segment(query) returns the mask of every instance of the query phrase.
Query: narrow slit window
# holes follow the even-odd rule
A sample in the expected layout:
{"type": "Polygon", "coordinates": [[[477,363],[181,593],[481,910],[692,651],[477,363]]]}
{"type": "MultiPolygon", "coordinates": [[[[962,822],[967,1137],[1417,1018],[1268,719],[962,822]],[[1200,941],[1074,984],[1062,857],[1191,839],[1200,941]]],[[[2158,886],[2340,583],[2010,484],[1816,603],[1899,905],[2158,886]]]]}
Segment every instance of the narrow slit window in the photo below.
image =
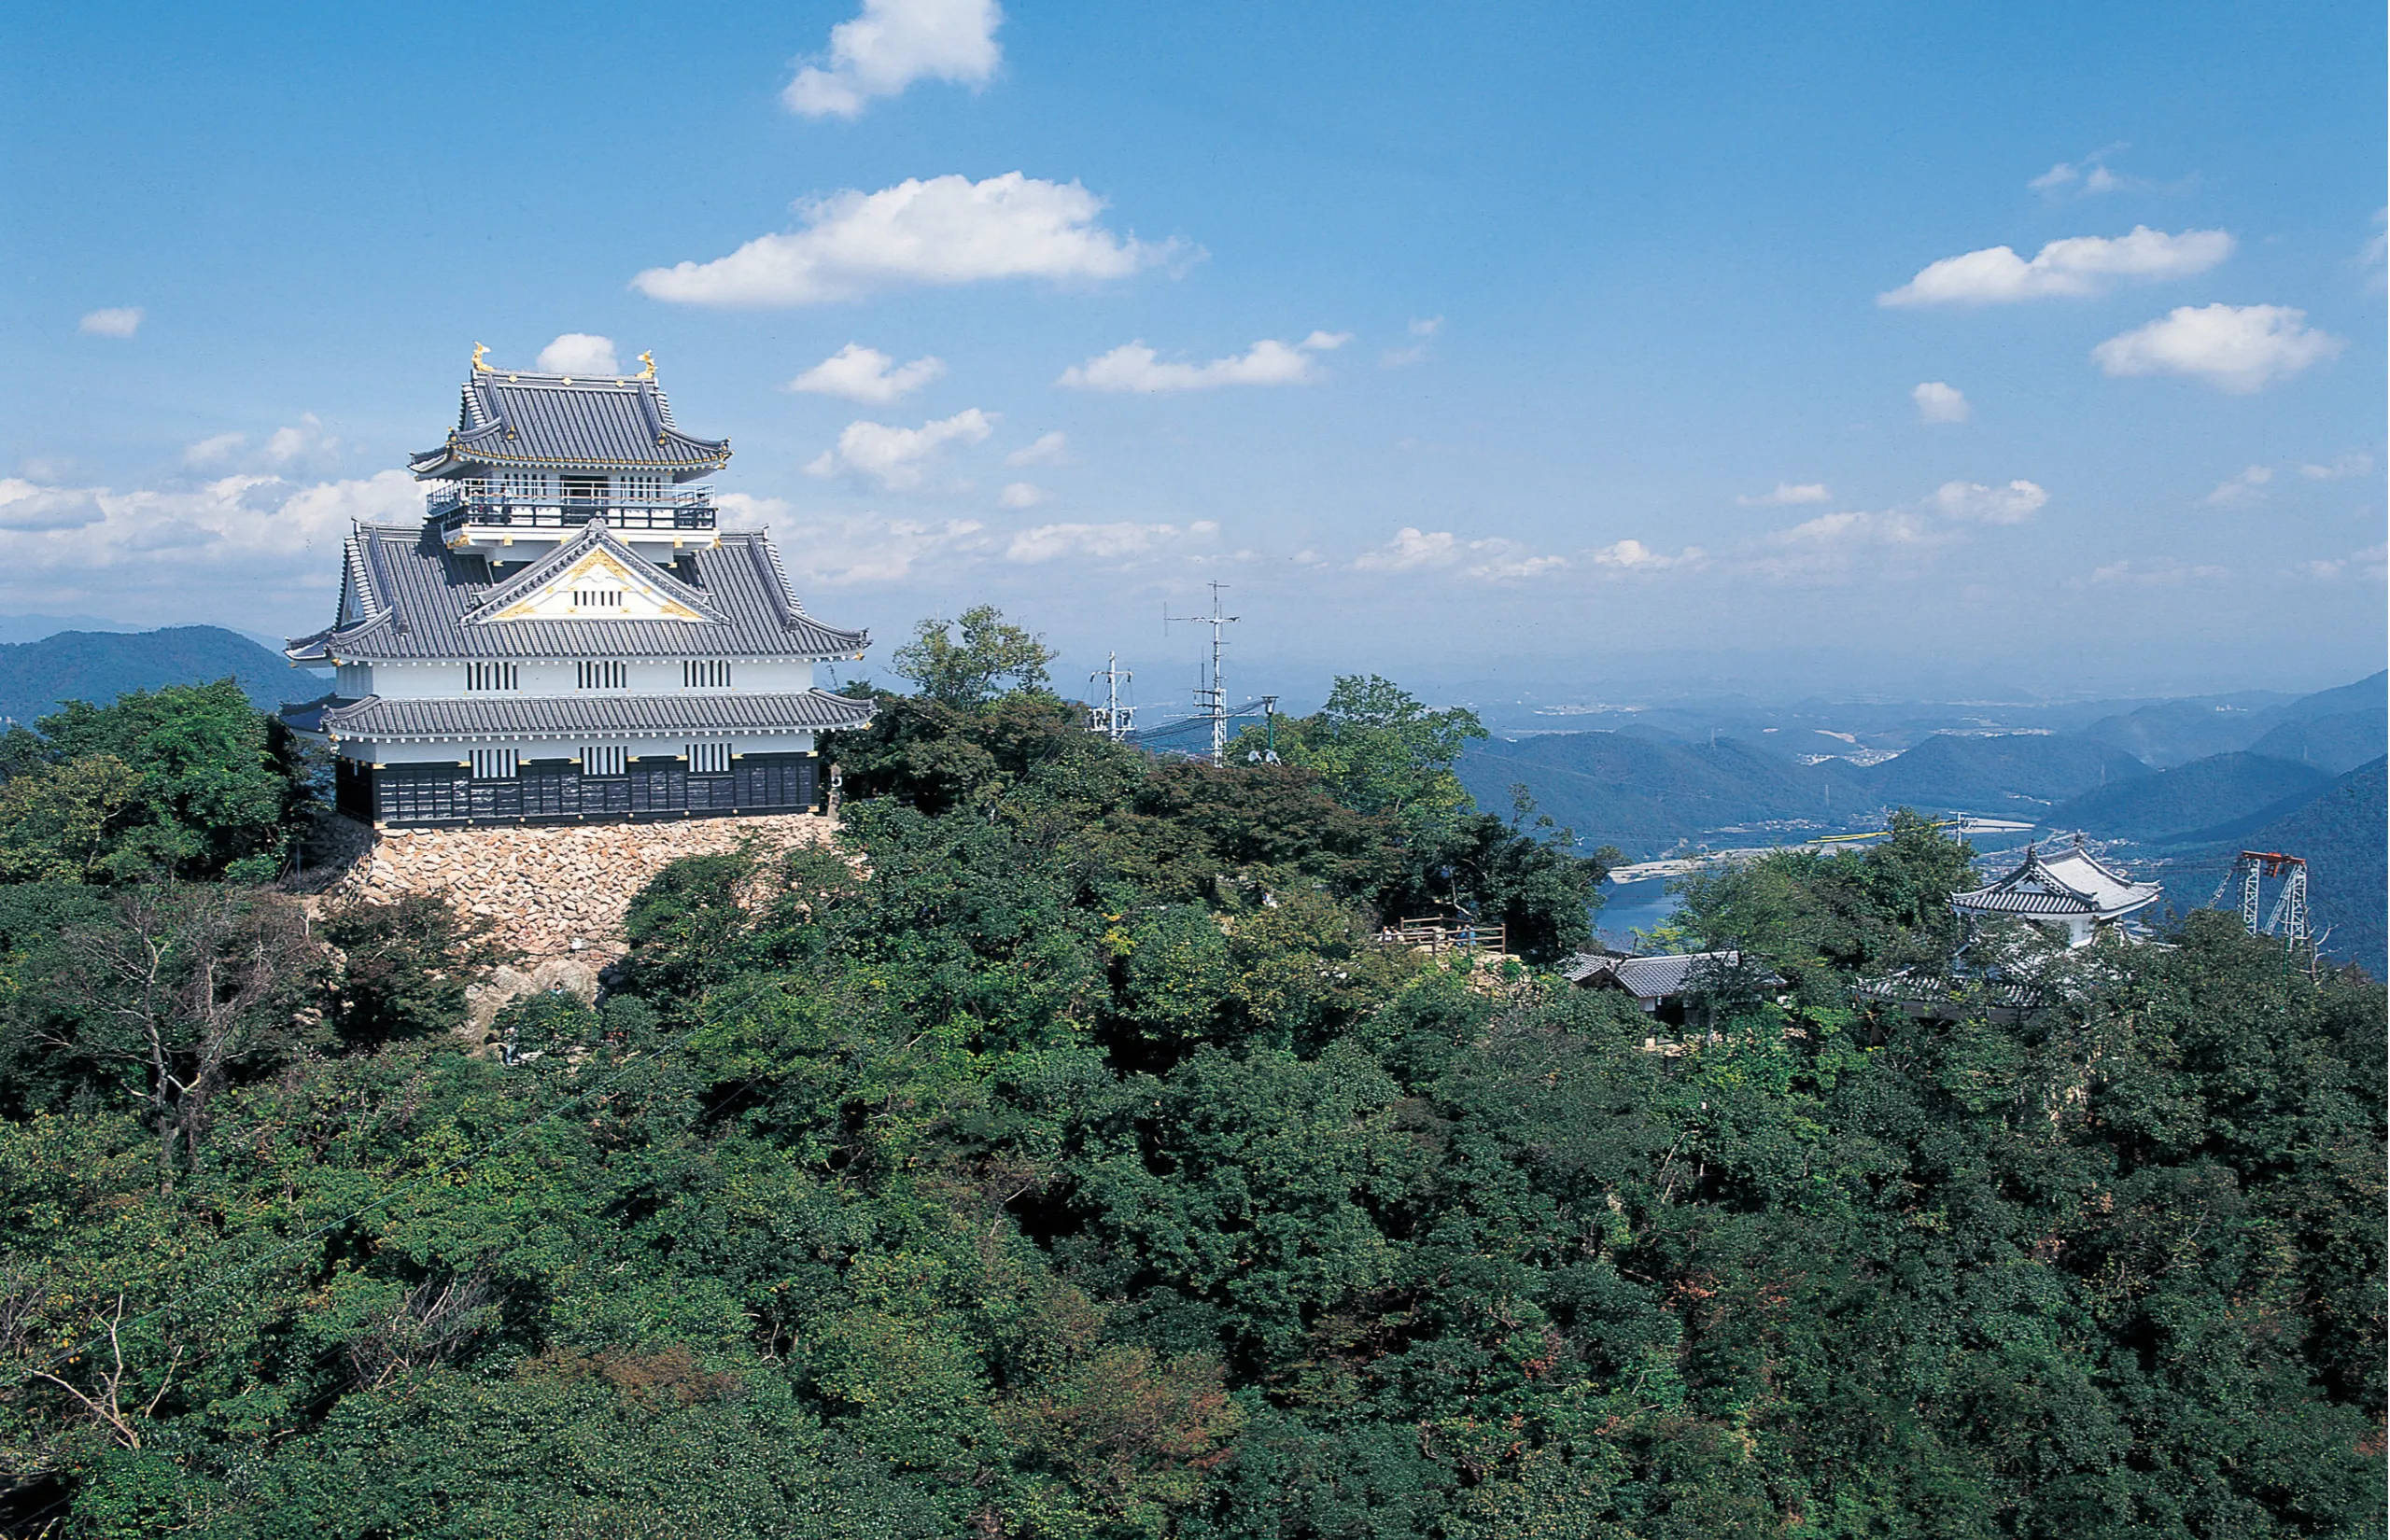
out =
{"type": "Polygon", "coordinates": [[[469,691],[512,691],[519,688],[517,665],[510,662],[489,662],[485,663],[468,663],[466,686],[469,691]]]}
{"type": "Polygon", "coordinates": [[[471,764],[472,776],[479,779],[514,778],[517,775],[518,750],[511,748],[475,749],[471,751],[471,764]]]}
{"type": "Polygon", "coordinates": [[[728,772],[731,766],[731,745],[726,742],[693,743],[686,745],[686,754],[691,774],[717,774],[728,772]]]}
{"type": "Polygon", "coordinates": [[[684,688],[727,688],[731,681],[729,662],[718,660],[683,660],[684,688]]]}
{"type": "Polygon", "coordinates": [[[584,746],[582,750],[582,774],[586,777],[619,777],[626,774],[626,748],[621,745],[602,746],[584,746]]]}
{"type": "Polygon", "coordinates": [[[571,601],[574,609],[620,609],[623,606],[623,590],[600,588],[597,589],[577,589],[572,591],[571,601]]]}
{"type": "Polygon", "coordinates": [[[627,688],[627,664],[617,661],[584,661],[577,664],[577,687],[583,690],[627,688]]]}

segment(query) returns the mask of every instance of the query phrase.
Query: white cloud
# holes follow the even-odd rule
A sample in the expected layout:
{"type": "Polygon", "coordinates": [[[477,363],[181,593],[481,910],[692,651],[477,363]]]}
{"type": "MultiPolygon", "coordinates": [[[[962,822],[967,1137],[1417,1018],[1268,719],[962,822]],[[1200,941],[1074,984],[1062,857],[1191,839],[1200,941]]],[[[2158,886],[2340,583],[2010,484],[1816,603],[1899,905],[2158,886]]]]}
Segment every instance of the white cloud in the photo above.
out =
{"type": "Polygon", "coordinates": [[[1910,577],[1927,568],[1944,551],[1966,540],[1966,524],[2010,527],[2029,521],[2048,502],[2048,494],[2038,483],[2019,479],[1999,486],[1952,480],[1915,502],[1880,511],[1846,511],[1825,513],[1766,536],[1740,553],[1741,569],[1778,581],[1825,581],[1910,577]]]}
{"type": "Polygon", "coordinates": [[[613,341],[604,336],[581,333],[565,333],[556,337],[541,351],[535,361],[535,367],[541,371],[569,375],[592,376],[612,376],[623,373],[617,363],[613,341]]]}
{"type": "Polygon", "coordinates": [[[1655,572],[1680,567],[1697,567],[1706,564],[1707,554],[1699,546],[1688,546],[1673,556],[1646,548],[1639,540],[1626,539],[1587,553],[1596,567],[1622,572],[1655,572]]]}
{"type": "Polygon", "coordinates": [[[246,434],[239,431],[229,431],[192,442],[185,448],[182,457],[184,465],[200,469],[223,466],[232,462],[246,442],[246,434]]]}
{"type": "Polygon", "coordinates": [[[2120,279],[2156,280],[2198,274],[2222,262],[2233,251],[2233,238],[2223,231],[2191,231],[2176,235],[2138,226],[2122,238],[2074,237],[2047,243],[2030,262],[2004,245],[1932,262],[1905,286],[1879,295],[1877,303],[1888,306],[2001,303],[2058,296],[2082,296],[2103,292],[2120,279]]]}
{"type": "Polygon", "coordinates": [[[187,444],[182,455],[183,464],[195,469],[218,471],[237,468],[256,471],[327,474],[341,463],[343,441],[327,432],[316,413],[303,413],[298,423],[276,427],[255,452],[247,452],[248,434],[231,430],[187,444]]]}
{"type": "Polygon", "coordinates": [[[2130,147],[2120,141],[2099,149],[2074,162],[2059,162],[2026,185],[2032,189],[2048,194],[2071,192],[2092,195],[2146,185],[2141,178],[2120,175],[2104,164],[2108,158],[2130,147]]]}
{"type": "Polygon", "coordinates": [[[1001,48],[993,36],[1004,17],[994,0],[865,0],[861,15],[833,27],[827,57],[802,66],[780,96],[786,108],[806,117],[854,119],[873,98],[896,96],[916,80],[929,78],[976,86],[990,80],[1001,62],[1001,48]]]}
{"type": "Polygon", "coordinates": [[[1870,546],[1913,546],[1927,543],[1934,538],[1926,521],[1913,513],[1901,511],[1846,511],[1821,515],[1775,535],[1775,543],[1792,548],[1838,549],[1870,546]]]}
{"type": "Polygon", "coordinates": [[[2378,582],[2390,576],[2390,546],[2378,544],[2344,557],[2298,563],[2292,569],[2295,574],[2321,581],[2335,581],[2354,573],[2378,582]]]}
{"type": "Polygon", "coordinates": [[[2228,392],[2246,394],[2340,353],[2345,341],[2305,325],[2305,311],[2275,305],[2233,306],[2215,302],[2204,307],[2178,306],[2165,317],[2104,342],[2092,350],[2092,358],[2111,376],[2176,373],[2200,378],[2228,392]]]}
{"type": "Polygon", "coordinates": [[[1139,339],[1066,370],[1056,383],[1061,386],[1112,393],[1151,393],[1214,388],[1234,385],[1286,385],[1310,383],[1317,378],[1310,354],[1341,346],[1350,336],[1315,331],[1293,346],[1270,338],[1256,343],[1245,353],[1200,364],[1160,361],[1157,353],[1139,339]]]}
{"type": "Polygon", "coordinates": [[[78,330],[85,334],[120,339],[130,339],[135,335],[146,315],[144,308],[135,306],[97,309],[85,314],[79,318],[78,330]]]}
{"type": "Polygon", "coordinates": [[[1915,386],[1910,394],[1918,409],[1919,421],[1929,424],[1955,424],[1966,422],[1971,414],[1971,405],[1961,391],[1943,382],[1924,382],[1915,386]]]}
{"type": "Polygon", "coordinates": [[[1406,526],[1399,529],[1386,546],[1361,554],[1353,564],[1356,569],[1372,571],[1399,571],[1449,565],[1460,555],[1458,539],[1450,532],[1424,532],[1415,527],[1406,526]]]}
{"type": "Polygon", "coordinates": [[[1511,581],[1546,576],[1568,568],[1566,556],[1532,554],[1521,542],[1498,537],[1464,541],[1449,531],[1427,532],[1405,525],[1385,546],[1361,553],[1351,565],[1358,571],[1396,572],[1456,567],[1463,577],[1483,581],[1511,581]]]}
{"type": "Polygon", "coordinates": [[[985,441],[991,433],[995,416],[974,407],[949,418],[931,421],[915,429],[860,420],[847,426],[834,449],[826,451],[805,468],[809,474],[824,477],[846,473],[870,478],[888,490],[912,490],[923,483],[925,464],[949,443],[975,444],[985,441]]]}
{"type": "Polygon", "coordinates": [[[1100,524],[1052,524],[1018,533],[1005,549],[1006,561],[1032,566],[1071,557],[1100,562],[1119,563],[1180,550],[1191,543],[1209,541],[1217,536],[1220,526],[1213,521],[1196,521],[1184,527],[1167,524],[1141,525],[1126,522],[1100,524]]]}
{"type": "Polygon", "coordinates": [[[1043,278],[1056,281],[1116,279],[1167,259],[1181,249],[1177,241],[1151,244],[1117,236],[1095,222],[1105,203],[1079,184],[1038,180],[1015,172],[976,182],[958,175],[906,181],[873,193],[849,189],[796,206],[804,228],[794,232],[761,236],[722,259],[643,271],[632,285],[655,300],[727,307],[796,306],[852,300],[894,287],[957,285],[1009,278],[1043,278]]]}
{"type": "Polygon", "coordinates": [[[1443,325],[1443,316],[1411,319],[1407,328],[1410,336],[1418,340],[1410,346],[1385,349],[1380,356],[1381,365],[1390,368],[1401,367],[1424,361],[1430,354],[1426,340],[1437,334],[1443,325]]]}
{"type": "Polygon", "coordinates": [[[1006,455],[1005,465],[1017,467],[1045,463],[1057,464],[1068,463],[1071,458],[1066,433],[1060,431],[1051,431],[1042,435],[1032,443],[1006,455]]]}
{"type": "Polygon", "coordinates": [[[1047,499],[1046,493],[1035,484],[1026,482],[1015,482],[1006,484],[1000,490],[998,499],[1000,506],[1009,510],[1023,510],[1039,505],[1047,499]]]}
{"type": "Polygon", "coordinates": [[[1830,489],[1823,483],[1792,483],[1779,482],[1771,492],[1755,496],[1737,495],[1735,500],[1739,507],[1768,507],[1822,503],[1830,500],[1830,489]]]}
{"type": "Polygon", "coordinates": [[[879,513],[799,520],[783,499],[732,493],[716,496],[725,525],[741,528],[771,527],[779,534],[777,544],[797,587],[888,583],[910,580],[928,568],[956,567],[984,559],[994,548],[995,539],[979,521],[964,519],[939,521],[893,519],[879,513]]]}
{"type": "Polygon", "coordinates": [[[889,356],[851,341],[836,353],[789,382],[785,388],[791,391],[832,396],[874,405],[890,404],[947,372],[943,360],[929,355],[900,366],[889,356]]]}
{"type": "Polygon", "coordinates": [[[63,608],[139,618],[151,624],[212,620],[295,634],[328,623],[339,570],[337,553],[353,519],[418,525],[423,515],[422,488],[403,470],[388,470],[370,479],[311,483],[251,471],[120,490],[99,485],[51,483],[30,477],[0,479],[0,608],[61,612],[63,608]]]}
{"type": "Polygon", "coordinates": [[[43,486],[21,478],[0,478],[0,530],[40,531],[80,528],[100,522],[105,516],[97,489],[43,486]]]}
{"type": "Polygon", "coordinates": [[[335,550],[353,520],[413,522],[422,517],[422,490],[406,472],[388,469],[368,480],[300,484],[271,475],[241,473],[187,485],[119,492],[107,488],[43,486],[13,477],[0,482],[0,567],[28,570],[132,568],[131,584],[185,585],[199,573],[230,567],[274,576],[271,558],[335,550]],[[37,539],[74,531],[72,539],[37,539]]]}
{"type": "Polygon", "coordinates": [[[2221,566],[2186,564],[2170,556],[2147,561],[2122,560],[2094,568],[2086,581],[2094,585],[2127,585],[2149,587],[2176,587],[2192,582],[2220,581],[2232,575],[2221,566]]]}
{"type": "Polygon", "coordinates": [[[1484,553],[1484,559],[1464,567],[1461,576],[1483,581],[1507,581],[1540,578],[1567,570],[1570,565],[1567,557],[1555,554],[1531,555],[1513,542],[1496,540],[1471,542],[1471,549],[1484,553]]]}
{"type": "Polygon", "coordinates": [[[2351,452],[2335,457],[2331,464],[2302,464],[2299,468],[2300,476],[2310,480],[2324,481],[2368,474],[2373,470],[2374,463],[2370,455],[2360,452],[2351,452]]]}
{"type": "Polygon", "coordinates": [[[270,435],[260,452],[264,462],[278,469],[295,469],[320,474],[338,465],[344,446],[341,440],[326,432],[321,422],[314,413],[306,413],[297,424],[281,427],[270,435]]]}
{"type": "Polygon", "coordinates": [[[2273,479],[2274,472],[2268,467],[2252,465],[2234,476],[2221,483],[2203,499],[2206,504],[2216,506],[2239,506],[2260,500],[2264,495],[2261,489],[2273,479]]]}
{"type": "Polygon", "coordinates": [[[2031,481],[2016,480],[1997,487],[1958,481],[1943,483],[1928,500],[1931,507],[1947,518],[2003,525],[2028,523],[2049,500],[2045,489],[2031,481]]]}

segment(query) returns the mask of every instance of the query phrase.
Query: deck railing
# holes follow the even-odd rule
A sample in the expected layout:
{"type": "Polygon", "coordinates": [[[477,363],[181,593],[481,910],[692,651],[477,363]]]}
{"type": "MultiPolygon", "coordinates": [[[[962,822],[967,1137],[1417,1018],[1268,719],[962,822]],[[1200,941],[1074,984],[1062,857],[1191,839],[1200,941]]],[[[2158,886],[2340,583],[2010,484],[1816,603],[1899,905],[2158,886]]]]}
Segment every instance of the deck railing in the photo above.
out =
{"type": "Polygon", "coordinates": [[[1437,953],[1450,951],[1508,953],[1505,925],[1484,924],[1459,918],[1438,917],[1402,919],[1383,929],[1378,939],[1384,944],[1404,945],[1437,953]]]}
{"type": "Polygon", "coordinates": [[[710,530],[717,525],[710,487],[703,484],[673,486],[644,495],[602,488],[531,491],[491,481],[458,481],[435,487],[427,497],[429,511],[444,536],[469,525],[527,528],[576,528],[597,520],[616,528],[650,530],[710,530]]]}

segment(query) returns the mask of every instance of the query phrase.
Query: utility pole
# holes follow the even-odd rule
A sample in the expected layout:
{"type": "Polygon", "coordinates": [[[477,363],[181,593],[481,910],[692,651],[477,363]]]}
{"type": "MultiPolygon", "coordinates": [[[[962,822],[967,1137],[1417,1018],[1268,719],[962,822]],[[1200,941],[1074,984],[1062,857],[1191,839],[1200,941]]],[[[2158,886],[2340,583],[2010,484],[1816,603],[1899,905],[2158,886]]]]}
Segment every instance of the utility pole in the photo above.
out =
{"type": "Polygon", "coordinates": [[[1236,623],[1240,617],[1220,613],[1220,591],[1230,585],[1216,581],[1209,583],[1214,599],[1210,615],[1172,617],[1165,607],[1165,627],[1174,621],[1209,625],[1213,631],[1208,682],[1193,690],[1194,705],[1209,716],[1211,724],[1210,762],[1216,766],[1224,763],[1227,736],[1227,700],[1223,673],[1224,624],[1236,623]]]}
{"type": "Polygon", "coordinates": [[[1134,707],[1123,707],[1120,701],[1120,687],[1123,681],[1133,681],[1133,673],[1118,668],[1116,651],[1107,654],[1107,669],[1090,675],[1090,682],[1100,679],[1105,682],[1105,705],[1090,708],[1090,728],[1117,743],[1122,741],[1133,726],[1134,707]]]}

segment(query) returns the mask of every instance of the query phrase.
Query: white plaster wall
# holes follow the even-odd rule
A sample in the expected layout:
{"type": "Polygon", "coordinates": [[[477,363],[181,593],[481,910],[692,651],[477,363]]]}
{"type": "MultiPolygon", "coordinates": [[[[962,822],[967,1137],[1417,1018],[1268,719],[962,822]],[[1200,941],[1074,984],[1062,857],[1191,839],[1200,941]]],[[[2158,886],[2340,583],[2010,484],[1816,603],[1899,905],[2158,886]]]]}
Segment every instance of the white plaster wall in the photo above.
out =
{"type": "Polygon", "coordinates": [[[816,665],[807,662],[753,662],[731,659],[731,687],[685,688],[681,659],[657,662],[631,662],[626,689],[608,691],[582,691],[577,684],[576,660],[518,661],[518,689],[513,692],[468,692],[464,663],[387,663],[344,665],[340,671],[340,690],[344,696],[376,694],[387,699],[410,699],[499,696],[663,693],[798,693],[815,686],[816,665]]]}
{"type": "MultiPolygon", "coordinates": [[[[585,743],[624,744],[630,758],[683,755],[689,739],[628,738],[593,735],[586,739],[567,743],[551,740],[499,740],[500,746],[514,747],[522,760],[579,759],[585,743]]],[[[337,747],[342,757],[370,763],[463,763],[471,745],[426,744],[377,744],[344,738],[337,747]]],[[[776,735],[706,735],[706,741],[716,741],[726,735],[733,742],[733,754],[809,752],[814,750],[814,735],[811,732],[776,735]]]]}

